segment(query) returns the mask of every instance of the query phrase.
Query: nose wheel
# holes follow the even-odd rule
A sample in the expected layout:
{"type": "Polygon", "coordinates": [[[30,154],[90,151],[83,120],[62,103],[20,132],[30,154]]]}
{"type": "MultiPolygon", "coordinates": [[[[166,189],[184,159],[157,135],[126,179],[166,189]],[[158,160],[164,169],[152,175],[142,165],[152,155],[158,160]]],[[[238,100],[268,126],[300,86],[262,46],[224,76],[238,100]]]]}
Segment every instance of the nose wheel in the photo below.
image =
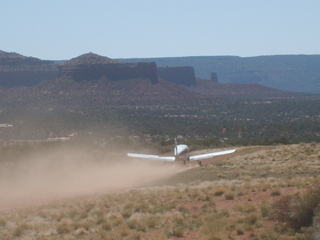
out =
{"type": "Polygon", "coordinates": [[[198,162],[199,166],[202,166],[202,163],[199,159],[198,162]]]}

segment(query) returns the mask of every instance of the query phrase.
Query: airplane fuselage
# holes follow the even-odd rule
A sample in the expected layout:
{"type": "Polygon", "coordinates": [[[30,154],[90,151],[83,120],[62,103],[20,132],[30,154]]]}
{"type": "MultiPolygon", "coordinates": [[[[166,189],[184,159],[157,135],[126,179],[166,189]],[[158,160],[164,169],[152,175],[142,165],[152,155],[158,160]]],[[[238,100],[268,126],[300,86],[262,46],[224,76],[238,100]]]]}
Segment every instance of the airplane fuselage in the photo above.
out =
{"type": "Polygon", "coordinates": [[[183,144],[178,144],[180,145],[176,145],[176,147],[174,149],[174,155],[177,156],[186,154],[190,152],[190,148],[187,145],[183,144]]]}

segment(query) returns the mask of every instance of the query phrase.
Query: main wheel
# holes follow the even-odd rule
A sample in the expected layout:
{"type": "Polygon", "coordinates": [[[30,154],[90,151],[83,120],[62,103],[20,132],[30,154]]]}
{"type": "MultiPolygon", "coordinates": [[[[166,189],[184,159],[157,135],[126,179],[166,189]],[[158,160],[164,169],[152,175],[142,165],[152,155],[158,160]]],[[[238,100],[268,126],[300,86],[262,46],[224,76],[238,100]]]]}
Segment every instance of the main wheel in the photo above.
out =
{"type": "Polygon", "coordinates": [[[199,166],[202,166],[202,163],[199,159],[198,162],[199,166]]]}

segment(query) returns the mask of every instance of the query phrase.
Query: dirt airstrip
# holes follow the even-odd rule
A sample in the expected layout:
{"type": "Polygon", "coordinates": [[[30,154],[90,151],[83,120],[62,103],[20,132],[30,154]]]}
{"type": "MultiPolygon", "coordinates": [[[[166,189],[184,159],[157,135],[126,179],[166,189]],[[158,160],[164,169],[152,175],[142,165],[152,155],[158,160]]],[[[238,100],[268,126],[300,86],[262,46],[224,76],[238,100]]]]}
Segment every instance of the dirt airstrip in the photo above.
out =
{"type": "MultiPolygon", "coordinates": [[[[126,159],[119,161],[87,161],[88,156],[82,152],[76,153],[65,152],[53,153],[47,156],[36,156],[8,172],[2,171],[0,187],[0,212],[6,214],[16,210],[37,207],[36,218],[49,213],[51,219],[57,215],[50,210],[54,204],[56,210],[68,224],[69,228],[61,232],[61,239],[71,239],[73,235],[80,239],[90,239],[90,236],[97,236],[97,229],[101,228],[101,236],[111,236],[126,239],[180,239],[211,239],[207,236],[219,236],[221,240],[229,234],[235,239],[259,239],[259,237],[273,234],[275,223],[265,216],[262,209],[265,204],[270,212],[270,205],[282,196],[293,192],[319,181],[317,176],[320,169],[319,158],[319,145],[302,144],[302,145],[262,147],[240,147],[235,153],[204,160],[202,168],[192,162],[186,167],[181,164],[162,163],[144,160],[126,159]],[[83,221],[92,222],[95,215],[90,216],[99,208],[106,221],[111,221],[115,230],[103,230],[105,225],[90,225],[82,229],[73,217],[74,212],[88,211],[85,215],[81,214],[83,221]],[[220,219],[217,224],[228,223],[222,227],[223,231],[218,233],[210,224],[218,215],[220,219]],[[132,225],[134,221],[145,222],[147,228],[142,230],[136,225],[132,225]],[[179,235],[179,226],[184,227],[179,235]],[[168,210],[158,210],[160,207],[168,210]],[[112,193],[108,197],[103,195],[112,193]],[[155,221],[154,226],[149,225],[155,221]]],[[[42,231],[41,236],[59,236],[59,221],[55,220],[56,228],[49,233],[42,231]]],[[[223,149],[195,151],[194,155],[223,149]]],[[[29,237],[36,233],[28,227],[26,231],[29,237]]]]}

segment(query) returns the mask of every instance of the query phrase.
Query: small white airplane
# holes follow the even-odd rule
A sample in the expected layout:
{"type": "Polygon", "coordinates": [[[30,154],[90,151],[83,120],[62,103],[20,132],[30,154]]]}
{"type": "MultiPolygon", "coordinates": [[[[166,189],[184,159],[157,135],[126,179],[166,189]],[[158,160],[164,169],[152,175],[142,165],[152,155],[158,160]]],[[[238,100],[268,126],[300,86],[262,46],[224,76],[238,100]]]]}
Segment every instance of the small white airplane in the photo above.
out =
{"type": "Polygon", "coordinates": [[[177,144],[177,140],[175,138],[175,141],[174,156],[167,156],[151,155],[145,154],[127,153],[127,156],[131,157],[140,158],[144,158],[152,160],[157,160],[161,161],[174,162],[178,160],[183,161],[183,162],[185,166],[187,162],[192,161],[197,161],[200,166],[202,166],[202,162],[201,161],[202,159],[211,158],[215,156],[223,155],[232,153],[236,151],[236,149],[222,151],[197,155],[190,156],[186,155],[190,152],[190,148],[187,145],[183,144],[177,144]]]}

